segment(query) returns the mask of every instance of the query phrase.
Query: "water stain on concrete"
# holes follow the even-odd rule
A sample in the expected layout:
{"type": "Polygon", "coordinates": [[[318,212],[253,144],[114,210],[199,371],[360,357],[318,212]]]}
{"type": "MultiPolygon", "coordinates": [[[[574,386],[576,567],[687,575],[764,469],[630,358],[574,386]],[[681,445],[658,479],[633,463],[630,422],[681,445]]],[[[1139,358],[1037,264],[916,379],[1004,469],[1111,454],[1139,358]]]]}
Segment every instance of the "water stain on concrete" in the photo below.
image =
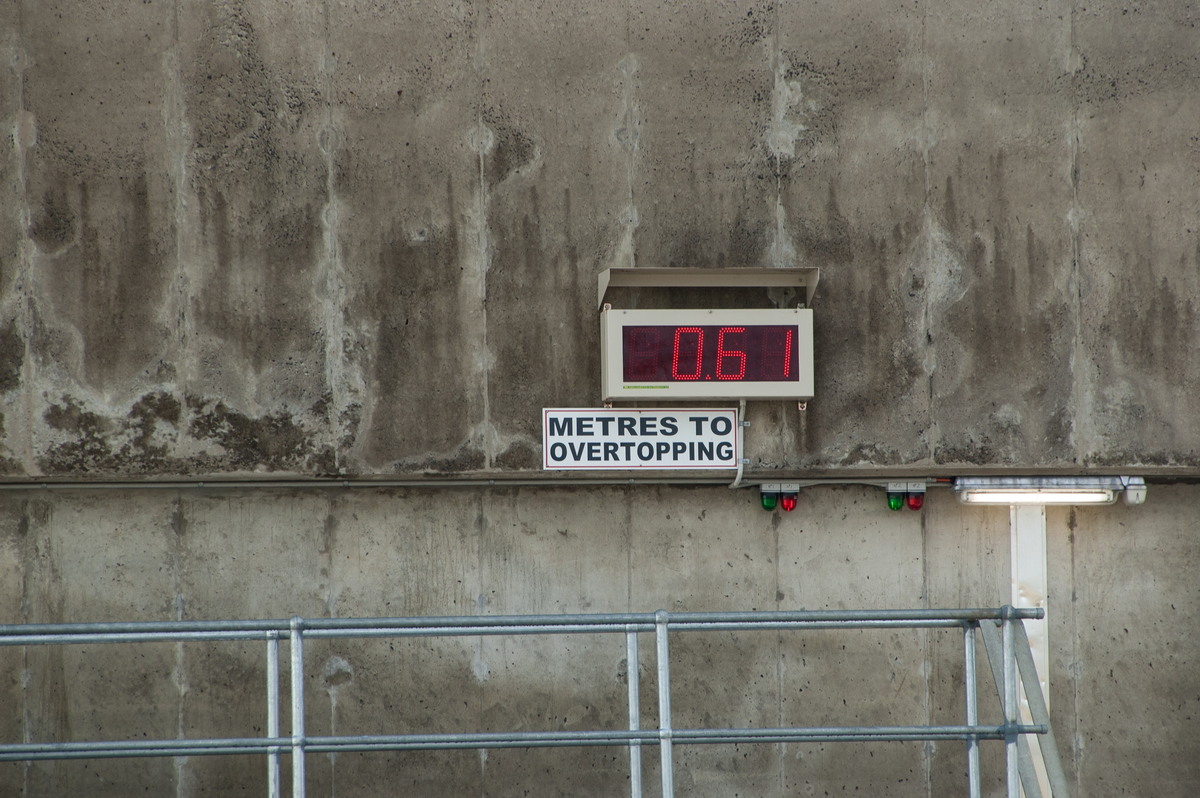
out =
{"type": "Polygon", "coordinates": [[[92,386],[103,389],[125,383],[161,355],[167,336],[157,316],[172,272],[169,246],[162,239],[171,225],[152,198],[157,190],[147,172],[135,169],[126,174],[102,175],[83,180],[62,175],[48,177],[43,201],[28,232],[44,256],[39,273],[46,289],[41,300],[54,309],[53,318],[74,326],[82,342],[82,375],[92,386]]]}
{"type": "Polygon", "coordinates": [[[372,465],[402,461],[433,470],[481,468],[484,462],[482,451],[469,441],[473,408],[479,406],[478,387],[472,384],[481,351],[458,307],[458,289],[464,270],[459,263],[460,235],[457,222],[453,185],[448,179],[446,200],[451,220],[446,228],[427,227],[422,238],[414,241],[399,228],[389,231],[376,261],[376,288],[362,312],[374,324],[377,353],[371,369],[376,405],[367,423],[366,456],[372,465]]]}
{"type": "Polygon", "coordinates": [[[66,194],[65,188],[61,183],[48,187],[44,192],[42,202],[35,212],[28,230],[28,234],[40,251],[47,254],[56,254],[74,241],[78,230],[78,217],[72,208],[66,194]]]}
{"type": "Polygon", "coordinates": [[[25,355],[25,343],[18,326],[18,321],[14,316],[0,331],[0,394],[11,392],[20,388],[25,355]]]}
{"type": "Polygon", "coordinates": [[[200,329],[229,344],[259,373],[292,354],[314,348],[315,287],[324,233],[319,211],[327,203],[324,157],[299,130],[318,109],[316,89],[280,74],[264,59],[261,36],[241,3],[224,3],[208,8],[189,72],[184,78],[185,112],[192,135],[188,173],[199,213],[200,233],[211,262],[201,282],[194,314],[200,329]]]}

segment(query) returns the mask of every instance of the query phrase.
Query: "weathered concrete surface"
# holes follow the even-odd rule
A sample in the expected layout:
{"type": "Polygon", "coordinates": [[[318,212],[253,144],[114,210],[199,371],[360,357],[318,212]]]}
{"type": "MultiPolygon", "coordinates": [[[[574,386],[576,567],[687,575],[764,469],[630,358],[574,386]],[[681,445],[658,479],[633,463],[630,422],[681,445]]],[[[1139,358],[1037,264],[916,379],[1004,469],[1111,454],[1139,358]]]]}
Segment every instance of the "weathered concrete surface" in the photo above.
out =
{"type": "Polygon", "coordinates": [[[1194,461],[1199,448],[1190,431],[1198,418],[1195,389],[1200,353],[1194,345],[1200,289],[1200,227],[1195,222],[1200,151],[1194,123],[1197,113],[1195,88],[1200,81],[1200,58],[1172,46],[1177,41],[1195,42],[1196,7],[1169,5],[1154,9],[1128,9],[1139,21],[1124,46],[1110,40],[1105,32],[1128,17],[1123,8],[1093,8],[1079,18],[1079,56],[1088,58],[1078,77],[1081,97],[1078,119],[1078,181],[1082,210],[1080,351],[1077,358],[1088,367],[1085,389],[1088,412],[1078,414],[1089,426],[1087,459],[1110,464],[1127,460],[1135,450],[1145,463],[1194,461]],[[1126,432],[1119,437],[1106,432],[1118,423],[1126,432]],[[1150,89],[1155,99],[1136,90],[1141,84],[1150,89]],[[1127,364],[1137,364],[1138,378],[1127,370],[1127,364]],[[1118,279],[1104,280],[1106,271],[1118,279]]]}
{"type": "Polygon", "coordinates": [[[325,474],[537,472],[540,407],[595,404],[598,366],[594,279],[607,266],[817,265],[817,397],[803,417],[763,403],[749,444],[753,470],[1153,467],[1187,475],[1200,472],[1200,429],[1190,400],[1200,388],[1200,258],[1192,212],[1198,201],[1196,13],[1188,4],[1001,3],[982,8],[868,0],[811,4],[507,3],[288,3],[277,0],[133,3],[78,8],[67,2],[9,3],[3,13],[0,113],[10,143],[0,156],[0,469],[14,478],[252,473],[325,474]]]}
{"type": "MultiPolygon", "coordinates": [[[[930,493],[924,513],[891,513],[876,488],[809,488],[792,515],[763,513],[753,492],[718,487],[373,491],[337,493],[51,493],[7,501],[0,509],[0,569],[5,622],[72,620],[605,612],[609,611],[996,606],[1008,600],[1008,511],[1004,508],[964,508],[944,489],[930,493]]],[[[1050,569],[1051,711],[1067,768],[1079,792],[1189,796],[1196,781],[1197,644],[1187,625],[1200,611],[1191,523],[1197,503],[1196,488],[1155,486],[1145,507],[1049,512],[1050,569]]],[[[626,652],[620,636],[389,641],[312,641],[306,646],[307,728],[314,734],[624,727],[626,652]]],[[[960,723],[964,711],[961,635],[954,631],[679,635],[672,636],[673,714],[679,724],[730,725],[960,723]]],[[[1,650],[10,712],[0,722],[5,740],[155,735],[260,735],[266,703],[262,644],[218,643],[158,647],[1,650]]],[[[959,792],[964,786],[965,756],[960,745],[813,745],[679,748],[679,787],[691,795],[842,793],[910,796],[959,792]]],[[[309,757],[311,794],[368,792],[386,785],[442,794],[621,794],[627,787],[624,751],[584,750],[309,757]]],[[[133,768],[112,762],[0,767],[5,795],[47,795],[85,789],[95,795],[125,795],[132,789],[220,795],[263,789],[266,768],[257,758],[196,758],[133,768]]],[[[656,723],[652,639],[642,644],[643,726],[656,723]]],[[[1004,762],[998,747],[985,747],[986,783],[1001,789],[1004,762]]],[[[999,720],[999,706],[982,666],[979,687],[983,717],[999,720]]],[[[646,778],[656,778],[657,755],[646,749],[646,778]]]]}
{"type": "Polygon", "coordinates": [[[1065,739],[1074,723],[1073,755],[1079,762],[1079,794],[1106,793],[1117,780],[1144,781],[1148,791],[1184,794],[1200,782],[1196,738],[1185,733],[1154,739],[1159,730],[1195,724],[1200,696],[1196,683],[1197,650],[1181,635],[1200,611],[1200,585],[1173,582],[1169,562],[1193,571],[1197,560],[1193,518],[1200,503],[1193,488],[1157,490],[1166,502],[1145,505],[1135,514],[1110,514],[1094,510],[1049,517],[1058,526],[1049,557],[1057,566],[1052,581],[1065,587],[1051,599],[1060,612],[1050,637],[1057,658],[1050,668],[1076,674],[1074,694],[1069,683],[1061,693],[1051,692],[1052,712],[1065,739]],[[1096,729],[1113,729],[1103,750],[1096,750],[1096,729]]]}
{"type": "Polygon", "coordinates": [[[17,458],[29,450],[29,425],[24,423],[23,402],[27,394],[22,388],[27,351],[26,342],[28,335],[24,322],[23,303],[18,290],[23,250],[29,244],[22,232],[27,220],[22,213],[23,180],[19,146],[32,135],[31,120],[21,109],[21,84],[18,71],[23,55],[20,43],[17,6],[8,3],[0,12],[0,60],[5,66],[0,72],[0,118],[5,130],[10,132],[0,150],[0,474],[20,473],[24,468],[17,458]]]}
{"type": "Polygon", "coordinates": [[[935,422],[934,456],[941,461],[1020,465],[1026,459],[1019,453],[1037,451],[1046,462],[1077,463],[1079,442],[1075,435],[1073,340],[1078,336],[1074,239],[1068,219],[1075,201],[1070,177],[1074,164],[1069,133],[1077,100],[1069,92],[1072,8],[1066,3],[1050,3],[1037,8],[1013,5],[998,14],[991,8],[979,19],[966,8],[932,16],[927,118],[929,235],[936,238],[938,271],[927,275],[928,332],[934,364],[932,391],[935,422]],[[989,68],[1000,60],[1010,67],[1003,70],[989,68]]]}
{"type": "MultiPolygon", "coordinates": [[[[538,469],[540,408],[598,404],[597,273],[611,266],[816,266],[817,397],[803,413],[785,402],[751,402],[747,478],[800,473],[1118,470],[1200,476],[1200,271],[1197,12],[1193,4],[892,2],[536,3],[228,0],[79,3],[25,0],[0,6],[0,474],[7,481],[281,475],[545,477],[544,488],[318,492],[6,493],[0,496],[0,621],[131,619],[997,605],[1007,601],[1007,512],[964,508],[935,492],[923,514],[889,514],[875,489],[812,489],[792,516],[762,514],[751,491],[661,487],[560,488],[538,469]]],[[[1052,714],[1080,794],[1195,792],[1196,643],[1183,630],[1197,614],[1194,487],[1154,485],[1146,507],[1050,513],[1052,714]]],[[[628,665],[614,639],[312,644],[306,675],[312,732],[621,727],[628,665]]],[[[677,718],[694,723],[955,722],[963,715],[959,643],[934,634],[698,637],[673,640],[677,718]]],[[[262,733],[263,653],[251,645],[149,647],[132,661],[105,649],[0,649],[1,739],[262,733]]],[[[960,746],[821,746],[681,749],[680,787],[690,795],[842,793],[907,796],[960,792],[965,759],[960,746]]],[[[311,757],[313,790],[455,794],[616,794],[625,791],[624,752],[596,750],[311,757]]],[[[260,761],[196,758],[131,766],[110,762],[0,767],[0,794],[261,793],[266,777],[260,761]]],[[[999,790],[999,753],[986,752],[989,790],[999,790]]],[[[652,674],[644,673],[645,725],[653,722],[652,674]]]]}

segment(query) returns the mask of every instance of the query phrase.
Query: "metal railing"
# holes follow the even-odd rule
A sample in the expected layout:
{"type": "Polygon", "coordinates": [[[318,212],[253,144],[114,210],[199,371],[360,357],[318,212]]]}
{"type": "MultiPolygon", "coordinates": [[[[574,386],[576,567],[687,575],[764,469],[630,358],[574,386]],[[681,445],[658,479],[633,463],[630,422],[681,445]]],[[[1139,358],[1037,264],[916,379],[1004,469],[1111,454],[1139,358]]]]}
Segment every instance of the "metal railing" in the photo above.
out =
{"type": "Polygon", "coordinates": [[[628,746],[631,798],[642,798],[642,746],[659,746],[662,796],[674,797],[673,751],[676,745],[751,743],[802,743],[960,740],[967,746],[969,796],[981,796],[980,741],[995,740],[1005,744],[1007,796],[1042,797],[1026,737],[1037,734],[1053,797],[1069,794],[1022,620],[1042,617],[1042,610],[1004,607],[994,609],[708,613],[653,613],[460,617],[195,621],[19,625],[0,625],[0,645],[21,646],[151,642],[266,641],[267,724],[265,737],[22,743],[0,744],[0,761],[16,761],[249,754],[265,755],[268,763],[268,795],[278,798],[281,788],[281,758],[290,756],[293,798],[305,796],[305,754],[421,750],[628,746]],[[562,731],[316,736],[305,733],[304,641],[325,638],[391,638],[598,634],[623,634],[627,653],[628,729],[562,731]],[[964,725],[681,729],[672,724],[669,632],[848,630],[852,629],[940,629],[962,630],[967,709],[964,725]],[[640,729],[641,711],[638,634],[654,633],[656,645],[658,728],[640,729]],[[980,724],[976,684],[976,632],[982,638],[1005,721],[997,725],[980,724]],[[280,732],[281,691],[279,640],[289,640],[290,735],[280,732]],[[1033,723],[1020,723],[1018,677],[1023,683],[1033,723]]]}

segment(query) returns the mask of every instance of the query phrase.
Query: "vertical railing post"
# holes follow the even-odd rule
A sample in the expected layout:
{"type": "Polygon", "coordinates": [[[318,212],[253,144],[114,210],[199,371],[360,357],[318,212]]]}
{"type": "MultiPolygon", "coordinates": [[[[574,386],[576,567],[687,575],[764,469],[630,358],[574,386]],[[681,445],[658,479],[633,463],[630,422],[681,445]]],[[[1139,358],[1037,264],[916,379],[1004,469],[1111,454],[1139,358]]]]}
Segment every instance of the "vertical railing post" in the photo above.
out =
{"type": "Polygon", "coordinates": [[[291,665],[290,673],[291,699],[293,798],[305,798],[305,757],[304,753],[305,737],[304,710],[304,674],[302,628],[302,618],[292,617],[290,625],[291,636],[290,643],[291,665]]]}
{"type": "Polygon", "coordinates": [[[673,773],[672,728],[670,694],[670,678],[668,632],[668,613],[662,609],[655,613],[657,654],[658,692],[659,714],[659,737],[661,764],[662,798],[674,798],[673,773]]]}
{"type": "MultiPolygon", "coordinates": [[[[267,634],[267,737],[278,738],[280,731],[279,715],[280,697],[279,662],[279,630],[270,630],[267,634]]],[[[268,757],[268,798],[280,798],[280,759],[278,746],[270,746],[268,757]]]]}
{"type": "MultiPolygon", "coordinates": [[[[964,676],[966,695],[966,721],[969,728],[978,725],[978,700],[976,684],[976,647],[975,624],[968,623],[964,625],[964,676]]],[[[981,785],[979,739],[974,735],[970,735],[967,740],[969,791],[970,798],[981,798],[981,785]]]]}
{"type": "MultiPolygon", "coordinates": [[[[629,721],[629,731],[640,731],[640,718],[639,651],[636,627],[631,624],[626,627],[628,703],[629,721]]],[[[630,780],[631,798],[642,798],[642,781],[641,740],[631,740],[629,746],[630,780]]]]}
{"type": "Polygon", "coordinates": [[[1019,716],[1019,698],[1017,690],[1017,679],[1013,624],[1013,607],[1006,605],[1002,610],[1002,659],[1004,690],[1005,744],[1006,750],[1006,782],[1008,798],[1020,798],[1020,783],[1018,737],[1016,730],[1019,716]]]}

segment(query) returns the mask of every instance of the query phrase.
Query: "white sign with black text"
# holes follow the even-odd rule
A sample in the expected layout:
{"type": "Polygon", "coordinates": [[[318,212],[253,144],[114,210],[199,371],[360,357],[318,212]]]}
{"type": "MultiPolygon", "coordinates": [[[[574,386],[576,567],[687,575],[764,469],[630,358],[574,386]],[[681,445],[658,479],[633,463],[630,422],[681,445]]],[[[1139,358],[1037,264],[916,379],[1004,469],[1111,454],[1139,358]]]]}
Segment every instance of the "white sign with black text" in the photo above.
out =
{"type": "Polygon", "coordinates": [[[733,469],[737,467],[739,428],[736,409],[618,409],[566,408],[543,410],[543,461],[545,470],[654,469],[733,469]]]}

